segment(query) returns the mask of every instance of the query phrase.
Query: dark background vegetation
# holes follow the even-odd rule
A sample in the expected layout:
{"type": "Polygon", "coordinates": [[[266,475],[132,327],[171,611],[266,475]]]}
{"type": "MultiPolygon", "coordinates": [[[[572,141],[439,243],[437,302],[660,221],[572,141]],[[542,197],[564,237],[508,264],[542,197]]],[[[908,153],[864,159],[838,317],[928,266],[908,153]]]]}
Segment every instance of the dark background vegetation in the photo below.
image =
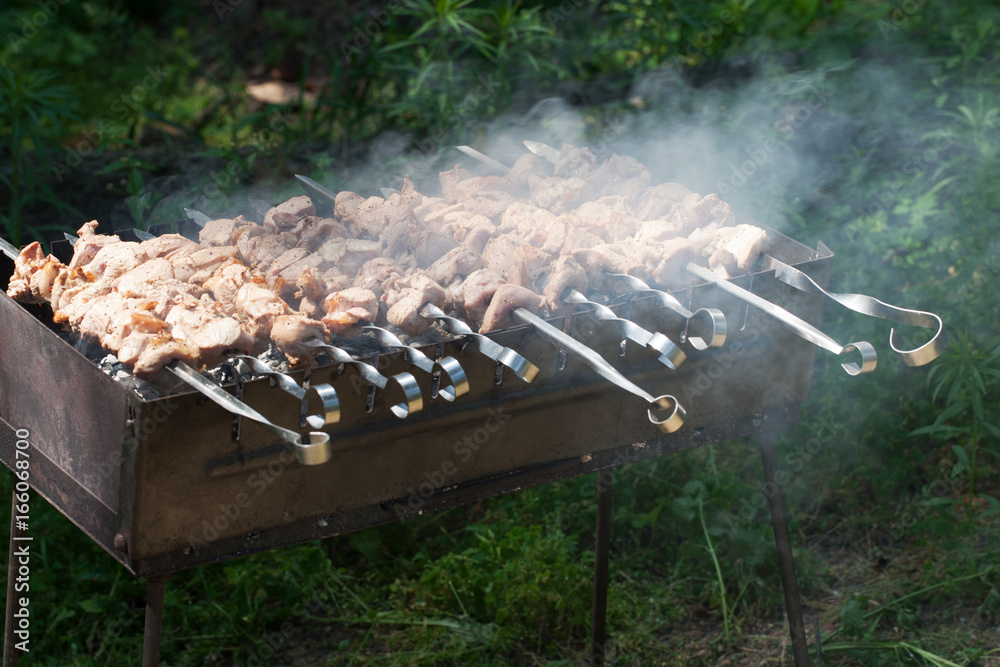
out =
{"type": "MultiPolygon", "coordinates": [[[[584,143],[646,160],[658,177],[721,193],[742,211],[810,245],[822,239],[837,253],[832,287],[942,314],[950,347],[931,367],[907,368],[889,354],[887,325],[828,306],[826,329],[838,340],[872,340],[880,350],[880,367],[871,377],[847,378],[830,355],[819,353],[802,423],[780,432],[779,455],[791,479],[786,490],[808,625],[819,624],[825,665],[1000,665],[1000,542],[997,300],[1000,120],[999,11],[980,2],[713,0],[709,2],[392,0],[389,4],[239,1],[6,0],[0,12],[0,234],[16,242],[45,238],[93,218],[116,228],[180,219],[184,205],[219,214],[255,195],[273,201],[297,192],[290,174],[306,173],[334,188],[372,192],[409,174],[432,191],[436,170],[460,160],[450,146],[468,143],[510,160],[523,138],[584,143]]],[[[169,665],[466,665],[581,664],[587,652],[596,479],[582,478],[346,536],[177,574],[168,582],[163,656],[169,665]]],[[[616,472],[610,615],[612,664],[774,665],[788,655],[772,535],[760,503],[761,465],[752,443],[726,442],[616,472]]],[[[71,665],[139,664],[144,588],[52,509],[35,500],[32,527],[39,555],[32,578],[33,651],[21,664],[71,665]]]]}

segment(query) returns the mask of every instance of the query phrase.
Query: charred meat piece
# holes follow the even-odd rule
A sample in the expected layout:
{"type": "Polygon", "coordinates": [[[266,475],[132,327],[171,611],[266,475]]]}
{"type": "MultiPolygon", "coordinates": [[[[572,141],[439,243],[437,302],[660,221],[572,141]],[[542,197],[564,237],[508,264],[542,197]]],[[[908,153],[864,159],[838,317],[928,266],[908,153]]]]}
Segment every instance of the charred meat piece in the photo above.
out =
{"type": "Polygon", "coordinates": [[[458,241],[442,233],[423,229],[410,237],[412,254],[420,268],[427,268],[450,251],[461,246],[458,241]]]}
{"type": "Polygon", "coordinates": [[[444,198],[452,202],[457,202],[463,194],[463,189],[458,185],[472,177],[471,173],[457,165],[452,170],[440,172],[439,177],[441,187],[444,198]]]}
{"type": "Polygon", "coordinates": [[[328,294],[323,304],[325,314],[322,318],[322,322],[332,334],[350,337],[359,334],[358,323],[375,321],[378,311],[378,300],[374,292],[362,288],[353,287],[328,294]]]}
{"type": "Polygon", "coordinates": [[[329,335],[326,326],[321,322],[301,315],[294,314],[280,316],[275,319],[270,336],[278,349],[284,353],[293,367],[303,365],[313,358],[316,353],[316,348],[305,345],[304,342],[311,339],[326,340],[329,335]]]}
{"type": "Polygon", "coordinates": [[[316,215],[315,208],[309,196],[296,196],[270,209],[265,215],[263,225],[265,230],[274,233],[293,228],[303,217],[316,215]]]}
{"type": "Polygon", "coordinates": [[[566,255],[561,257],[554,262],[551,269],[551,273],[543,291],[545,304],[549,311],[555,314],[561,313],[567,306],[563,299],[563,295],[569,290],[573,289],[586,294],[589,284],[587,273],[579,263],[570,256],[566,255]]]}
{"type": "Polygon", "coordinates": [[[571,210],[590,197],[586,195],[592,191],[587,182],[578,177],[563,178],[532,175],[529,179],[529,186],[531,190],[530,203],[536,206],[547,209],[554,213],[560,213],[571,210]]]}
{"type": "Polygon", "coordinates": [[[440,285],[421,272],[415,272],[395,282],[386,294],[386,302],[388,306],[386,317],[389,323],[410,335],[420,334],[430,326],[430,321],[418,314],[421,308],[428,302],[440,307],[446,302],[446,292],[440,285]]]}
{"type": "Polygon", "coordinates": [[[666,241],[650,248],[650,252],[644,265],[649,271],[650,277],[658,284],[669,289],[681,288],[691,283],[691,276],[684,271],[685,264],[698,258],[698,248],[685,238],[681,237],[666,241]]]}
{"type": "Polygon", "coordinates": [[[175,277],[180,280],[196,284],[204,283],[224,263],[235,258],[238,250],[233,246],[218,246],[220,247],[202,248],[171,263],[172,264],[175,277]]]}
{"type": "Polygon", "coordinates": [[[378,257],[365,262],[356,273],[352,283],[352,287],[370,290],[377,296],[382,296],[390,282],[402,277],[403,270],[392,258],[378,257]]]}
{"type": "Polygon", "coordinates": [[[516,285],[506,284],[499,287],[493,295],[489,306],[484,315],[480,333],[486,333],[511,327],[518,323],[510,317],[515,309],[522,308],[536,314],[542,303],[541,297],[530,290],[516,285]]]}
{"type": "Polygon", "coordinates": [[[650,188],[646,189],[635,203],[636,216],[642,220],[649,220],[668,215],[675,205],[681,202],[692,193],[690,189],[678,183],[666,182],[650,188]]]}
{"type": "Polygon", "coordinates": [[[595,191],[610,193],[620,184],[631,179],[636,179],[648,184],[651,180],[651,175],[646,166],[633,158],[625,156],[612,155],[599,166],[587,175],[586,180],[594,187],[595,191]]]}
{"type": "Polygon", "coordinates": [[[245,265],[235,259],[231,259],[223,263],[204,284],[204,285],[212,294],[222,311],[228,314],[236,313],[236,297],[241,287],[245,284],[254,280],[252,273],[245,265]]]}
{"type": "Polygon", "coordinates": [[[215,246],[219,246],[230,245],[237,230],[242,226],[249,224],[241,215],[234,219],[224,219],[226,218],[211,220],[206,223],[199,233],[199,241],[202,245],[215,246]]]}
{"type": "Polygon", "coordinates": [[[66,271],[66,266],[61,262],[51,255],[45,256],[39,242],[33,242],[21,250],[15,261],[15,269],[8,286],[7,293],[11,298],[27,303],[44,303],[52,299],[52,287],[61,272],[66,271]]]}
{"type": "Polygon", "coordinates": [[[457,247],[443,256],[426,270],[427,276],[432,280],[440,285],[449,285],[457,280],[461,281],[471,273],[483,267],[483,259],[479,254],[464,247],[457,247]]]}
{"type": "Polygon", "coordinates": [[[103,246],[120,242],[120,238],[115,235],[102,235],[96,234],[97,220],[86,223],[77,230],[78,239],[74,245],[74,255],[68,266],[69,270],[85,268],[94,258],[103,246]]]}
{"type": "Polygon", "coordinates": [[[145,257],[149,259],[162,258],[174,262],[201,249],[199,244],[178,234],[165,234],[150,240],[142,242],[140,246],[145,257]]]}
{"type": "Polygon", "coordinates": [[[508,176],[511,182],[516,188],[521,189],[527,188],[530,176],[536,174],[542,176],[548,175],[548,171],[542,159],[531,153],[526,153],[519,157],[510,170],[508,176]]]}
{"type": "Polygon", "coordinates": [[[588,147],[578,148],[567,144],[563,146],[558,159],[554,167],[554,175],[558,177],[587,177],[597,168],[598,162],[596,157],[588,147]]]}
{"type": "Polygon", "coordinates": [[[504,278],[490,269],[483,268],[469,274],[462,283],[453,290],[449,290],[449,304],[464,313],[470,324],[479,325],[482,321],[494,295],[499,287],[504,284],[504,278]]]}
{"type": "Polygon", "coordinates": [[[235,309],[241,320],[243,328],[251,335],[257,338],[264,339],[268,337],[277,317],[288,314],[290,310],[286,303],[277,296],[274,291],[254,282],[249,282],[242,285],[237,292],[234,302],[235,309]]]}
{"type": "Polygon", "coordinates": [[[487,190],[465,196],[460,201],[466,211],[475,214],[481,215],[494,220],[498,219],[508,206],[515,201],[514,196],[505,191],[497,190],[487,190]]]}
{"type": "Polygon", "coordinates": [[[358,206],[365,201],[365,198],[353,192],[347,191],[341,191],[335,196],[334,213],[338,220],[345,221],[358,206]]]}
{"type": "Polygon", "coordinates": [[[751,225],[741,224],[734,227],[727,227],[719,229],[716,233],[718,240],[715,245],[715,249],[709,258],[709,266],[714,271],[727,278],[748,273],[753,267],[762,252],[768,248],[768,240],[767,233],[762,229],[751,225]]]}

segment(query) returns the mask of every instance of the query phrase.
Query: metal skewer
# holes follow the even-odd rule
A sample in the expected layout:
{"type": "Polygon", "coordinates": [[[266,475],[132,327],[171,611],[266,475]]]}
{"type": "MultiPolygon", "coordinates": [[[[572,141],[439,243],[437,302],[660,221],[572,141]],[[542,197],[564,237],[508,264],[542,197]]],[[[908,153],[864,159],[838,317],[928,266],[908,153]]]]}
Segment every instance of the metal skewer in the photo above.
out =
{"type": "Polygon", "coordinates": [[[927,342],[917,348],[906,350],[899,346],[895,327],[890,330],[890,348],[899,355],[908,366],[919,366],[927,364],[938,357],[944,351],[943,322],[939,316],[929,312],[903,308],[891,305],[871,296],[847,293],[843,294],[831,293],[824,289],[805,273],[769,255],[764,255],[762,261],[764,270],[774,270],[776,278],[801,291],[822,294],[845,307],[859,313],[896,322],[935,330],[933,337],[927,342]]]}
{"type": "Polygon", "coordinates": [[[505,347],[485,336],[475,332],[462,320],[448,316],[436,306],[432,304],[425,304],[420,312],[423,317],[440,321],[451,333],[471,338],[477,343],[478,351],[488,357],[507,367],[523,380],[530,383],[540,370],[532,363],[510,348],[505,347]]]}
{"type": "Polygon", "coordinates": [[[336,199],[336,193],[330,190],[313,179],[303,175],[296,174],[295,177],[306,192],[314,202],[318,199],[325,202],[332,207],[336,199]]]}
{"type": "Polygon", "coordinates": [[[197,210],[184,208],[185,213],[194,223],[200,227],[204,227],[211,219],[209,216],[197,210]]]}
{"type": "Polygon", "coordinates": [[[302,436],[294,431],[276,425],[245,403],[237,399],[220,387],[204,377],[192,368],[184,364],[177,363],[167,367],[172,373],[211,400],[232,413],[245,417],[259,424],[268,431],[294,446],[299,462],[305,465],[314,465],[326,462],[331,456],[330,435],[321,431],[313,431],[309,433],[309,443],[303,442],[302,436]]]}
{"type": "Polygon", "coordinates": [[[438,389],[438,394],[446,401],[450,402],[469,392],[469,381],[462,367],[454,357],[449,356],[435,361],[414,347],[406,345],[397,337],[389,331],[380,327],[368,325],[362,328],[373,332],[384,346],[403,351],[412,365],[429,374],[439,371],[448,378],[451,386],[444,386],[438,389]]]}
{"type": "Polygon", "coordinates": [[[278,387],[284,391],[299,399],[304,399],[306,395],[306,389],[295,382],[293,378],[286,374],[273,369],[257,358],[249,355],[232,355],[228,360],[236,362],[243,362],[250,368],[253,373],[259,376],[265,376],[273,380],[278,387]]]}
{"type": "Polygon", "coordinates": [[[556,149],[541,142],[529,140],[522,141],[531,153],[548,161],[553,164],[557,163],[559,158],[560,152],[556,149]]]}
{"type": "Polygon", "coordinates": [[[510,171],[510,168],[496,160],[468,146],[462,145],[455,148],[468,156],[473,158],[488,167],[503,174],[505,174],[510,171]]]}
{"type": "Polygon", "coordinates": [[[12,260],[16,260],[20,254],[20,251],[13,245],[1,237],[0,238],[0,251],[1,251],[12,260]]]}
{"type": "Polygon", "coordinates": [[[701,279],[713,283],[724,291],[757,308],[777,319],[790,328],[800,337],[839,356],[845,353],[857,351],[861,356],[861,364],[846,362],[841,364],[845,371],[851,376],[871,372],[876,368],[877,356],[874,348],[869,342],[861,341],[842,346],[818,329],[783,308],[731,283],[710,270],[688,262],[685,267],[688,272],[701,279]]]}
{"type": "Polygon", "coordinates": [[[364,380],[381,389],[386,389],[390,380],[396,383],[402,389],[405,400],[390,407],[394,415],[402,419],[413,413],[419,412],[424,407],[420,388],[415,379],[409,372],[403,372],[387,377],[378,372],[372,365],[355,359],[343,349],[327,344],[321,340],[314,338],[302,342],[307,346],[312,347],[327,353],[333,361],[339,364],[349,364],[355,367],[364,380]]]}
{"type": "Polygon", "coordinates": [[[248,199],[251,206],[257,214],[263,217],[274,207],[268,202],[264,200],[253,198],[248,199]]]}
{"type": "Polygon", "coordinates": [[[664,291],[653,289],[643,281],[633,276],[626,274],[607,274],[611,277],[621,279],[635,294],[648,294],[653,296],[659,304],[687,318],[687,334],[686,341],[694,348],[700,351],[712,347],[720,347],[724,344],[727,334],[727,325],[724,313],[716,308],[701,308],[694,312],[687,309],[675,297],[664,291]]]}
{"type": "Polygon", "coordinates": [[[525,323],[533,326],[541,334],[557,344],[560,348],[571,351],[579,356],[599,374],[617,386],[645,400],[661,412],[655,412],[652,406],[648,411],[648,419],[666,433],[676,432],[683,424],[686,411],[675,398],[669,395],[653,396],[621,374],[598,353],[524,308],[518,308],[513,311],[513,316],[525,323]]]}
{"type": "Polygon", "coordinates": [[[627,319],[620,318],[608,307],[588,300],[584,295],[576,290],[571,290],[564,300],[568,303],[592,307],[598,320],[616,323],[620,328],[625,338],[650,349],[658,353],[660,362],[673,370],[678,370],[686,359],[685,353],[665,335],[659,332],[651,332],[627,319]]]}

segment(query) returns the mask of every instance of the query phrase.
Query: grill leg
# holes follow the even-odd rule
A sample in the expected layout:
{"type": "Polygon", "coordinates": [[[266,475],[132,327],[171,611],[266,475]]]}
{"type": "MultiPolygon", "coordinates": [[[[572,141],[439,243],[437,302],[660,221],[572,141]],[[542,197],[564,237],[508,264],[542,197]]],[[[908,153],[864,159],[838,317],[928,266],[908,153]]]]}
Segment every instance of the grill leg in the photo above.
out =
{"type": "Polygon", "coordinates": [[[810,667],[808,649],[800,597],[794,567],[792,551],[782,490],[779,480],[777,457],[775,449],[773,431],[763,431],[757,436],[764,470],[765,486],[775,538],[780,573],[793,650],[795,667],[810,667]]]}
{"type": "Polygon", "coordinates": [[[607,597],[609,578],[609,557],[612,499],[611,495],[614,472],[611,468],[598,473],[598,499],[596,533],[592,623],[591,666],[596,667],[603,667],[605,663],[605,653],[607,633],[606,617],[607,609],[607,597]]]}
{"type": "Polygon", "coordinates": [[[14,634],[16,627],[16,622],[14,616],[16,609],[15,580],[17,575],[18,565],[14,556],[15,550],[16,538],[20,533],[16,526],[15,518],[16,490],[12,493],[11,516],[11,527],[8,556],[8,577],[6,593],[5,631],[3,653],[3,667],[17,667],[19,658],[19,652],[15,647],[16,640],[14,634]]]}
{"type": "Polygon", "coordinates": [[[169,575],[162,575],[148,579],[147,585],[147,600],[146,605],[142,663],[142,667],[158,667],[159,663],[161,637],[162,631],[164,590],[166,580],[169,575]]]}

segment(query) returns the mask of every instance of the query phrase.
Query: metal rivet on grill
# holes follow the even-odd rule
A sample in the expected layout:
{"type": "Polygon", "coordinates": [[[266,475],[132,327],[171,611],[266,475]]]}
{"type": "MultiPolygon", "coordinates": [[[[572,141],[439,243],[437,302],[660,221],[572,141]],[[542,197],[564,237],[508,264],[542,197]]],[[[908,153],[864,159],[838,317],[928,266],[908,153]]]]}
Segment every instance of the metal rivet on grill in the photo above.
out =
{"type": "Polygon", "coordinates": [[[441,383],[441,370],[435,370],[431,377],[431,390],[430,395],[432,399],[436,399],[439,395],[441,383]]]}

